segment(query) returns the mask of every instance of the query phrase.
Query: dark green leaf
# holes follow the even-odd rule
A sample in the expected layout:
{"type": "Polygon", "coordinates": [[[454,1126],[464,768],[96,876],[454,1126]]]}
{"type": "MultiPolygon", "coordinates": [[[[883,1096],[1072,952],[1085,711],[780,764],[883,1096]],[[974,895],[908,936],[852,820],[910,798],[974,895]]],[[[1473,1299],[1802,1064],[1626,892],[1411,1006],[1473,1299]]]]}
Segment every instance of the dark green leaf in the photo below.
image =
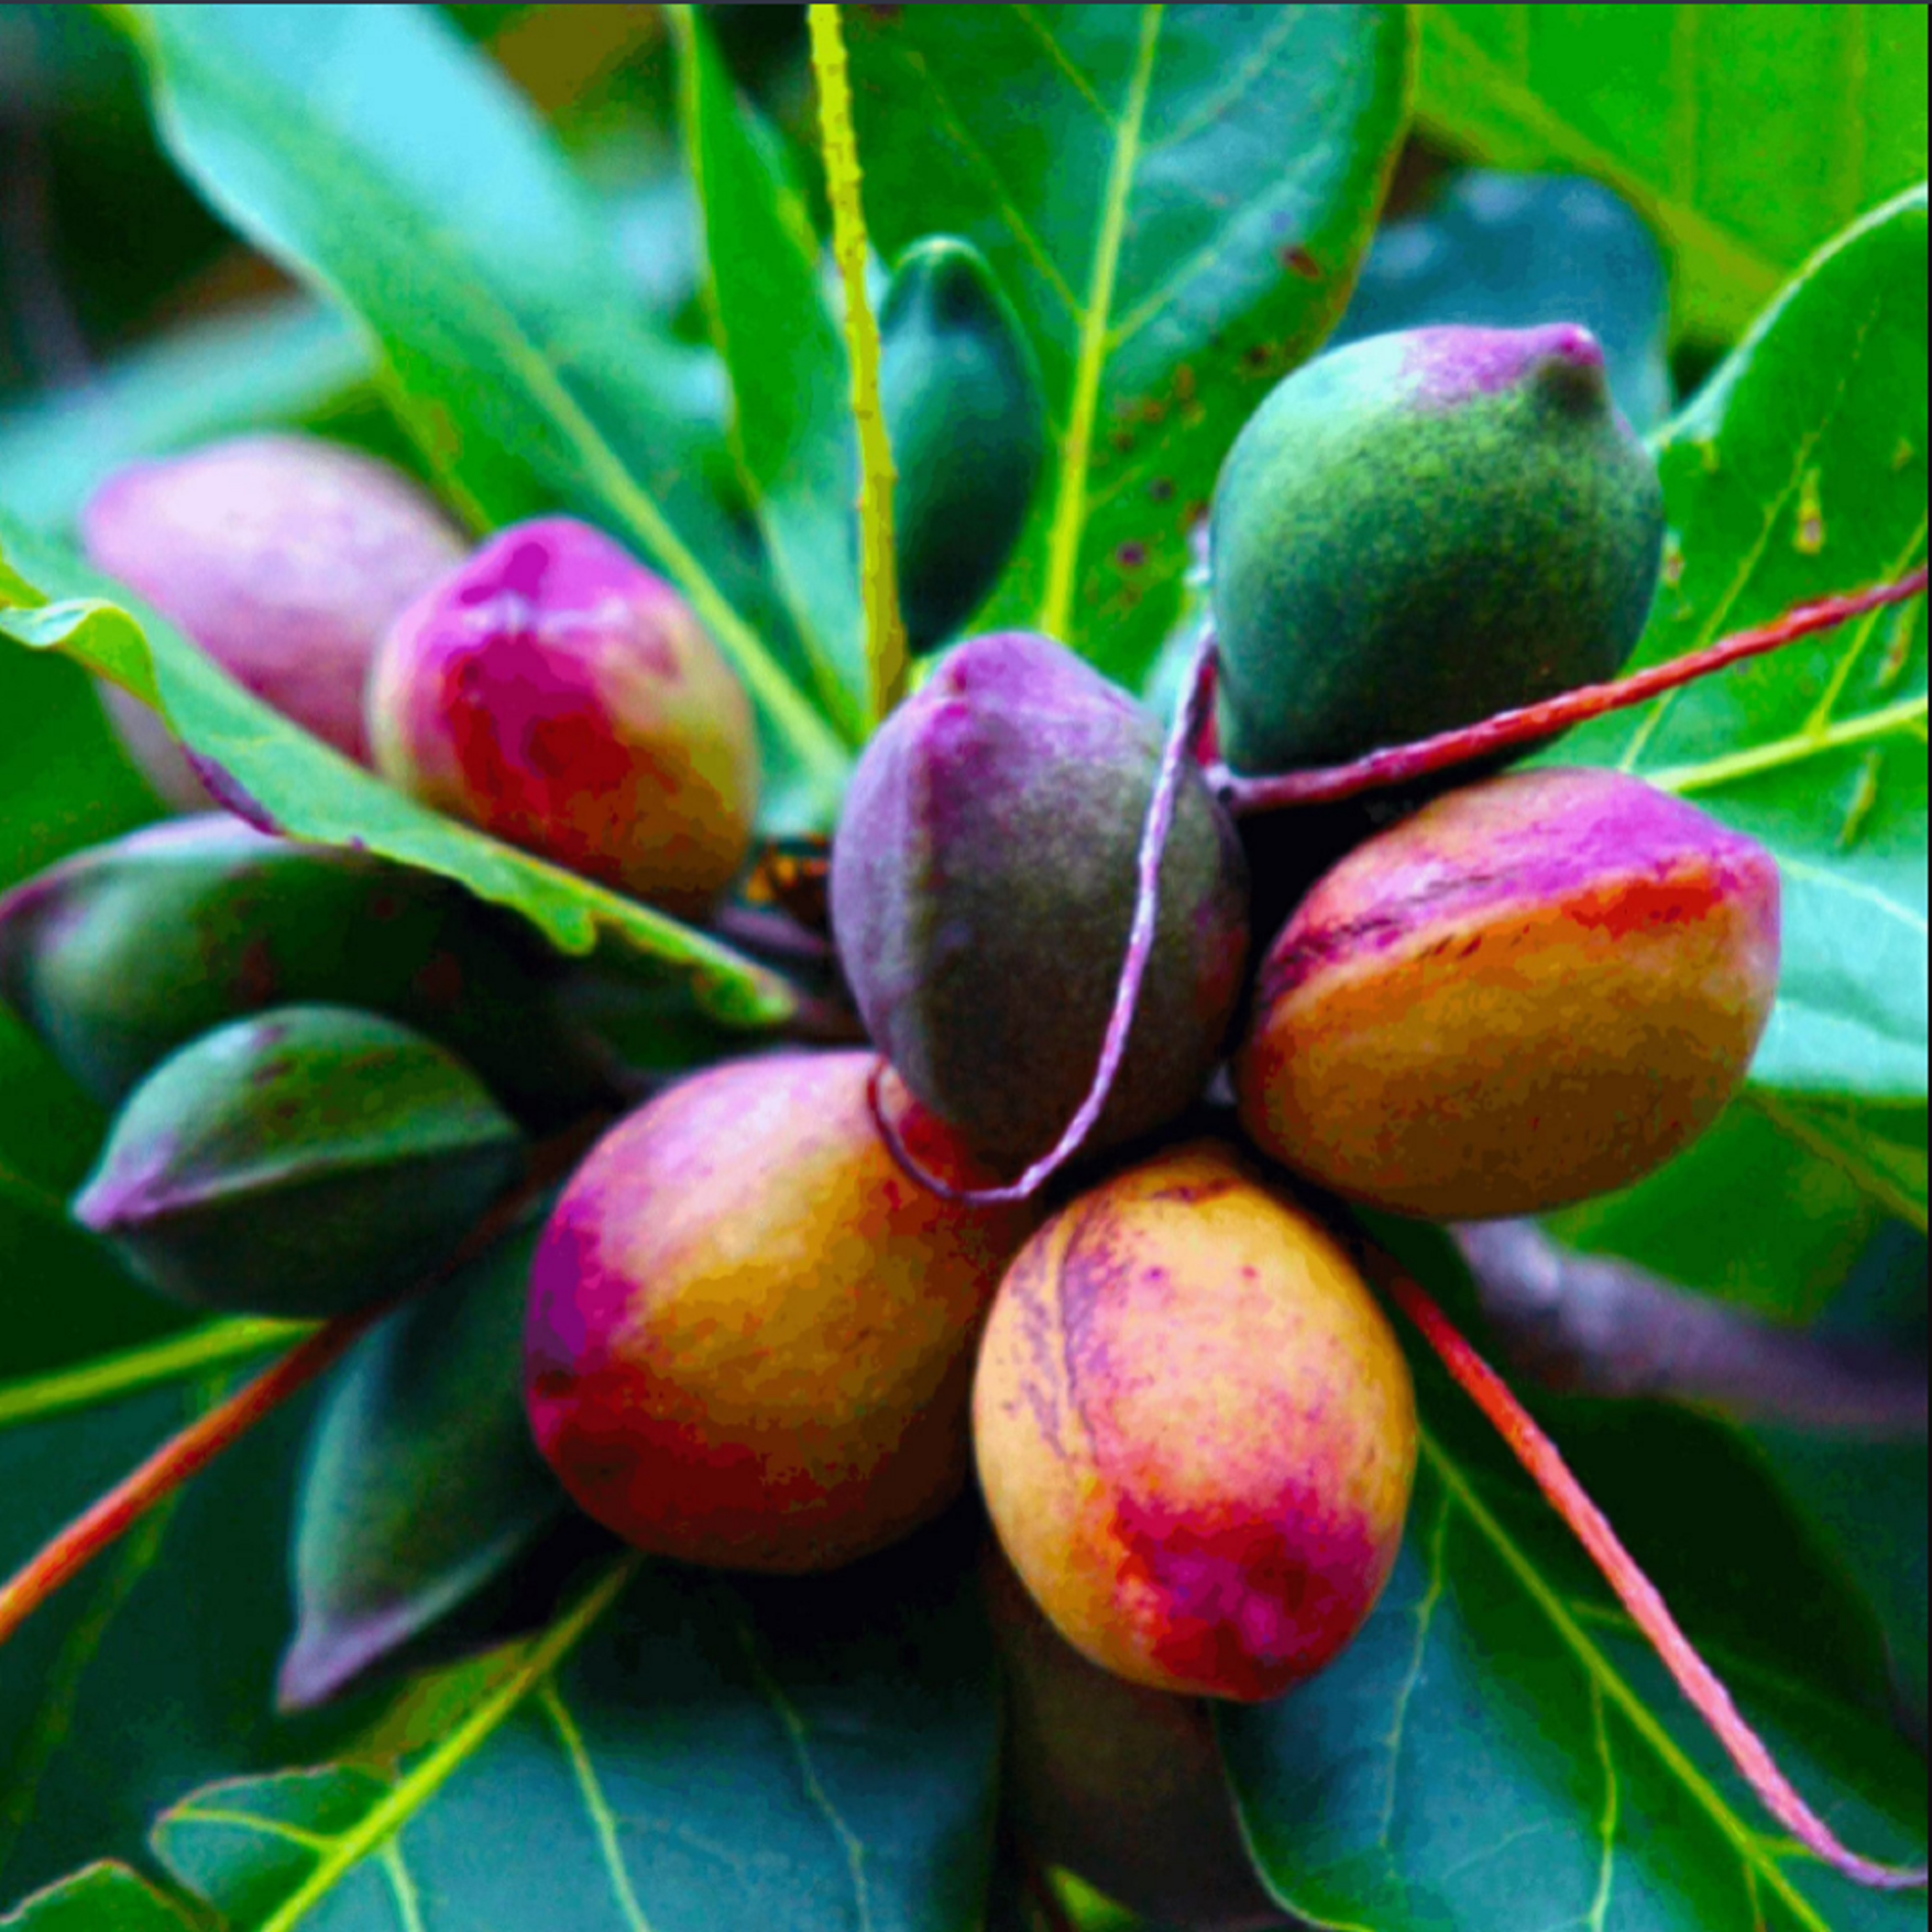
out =
{"type": "Polygon", "coordinates": [[[1831,1542],[1886,1628],[1902,1710],[1923,1742],[1927,1717],[1928,1470],[1925,1442],[1868,1442],[1758,1427],[1749,1435],[1800,1509],[1831,1542]]]}
{"type": "Polygon", "coordinates": [[[1587,326],[1603,343],[1613,396],[1632,424],[1647,434],[1670,412],[1670,386],[1666,358],[1667,298],[1663,265],[1654,239],[1629,206],[1602,185],[1577,178],[1521,176],[1472,170],[1457,175],[1426,213],[1385,225],[1377,236],[1350,304],[1329,346],[1386,331],[1443,324],[1516,327],[1569,321],[1587,326]]]}
{"type": "MultiPolygon", "coordinates": [[[[179,1319],[152,1296],[134,1289],[97,1241],[67,1223],[64,1199],[92,1160],[106,1120],[4,1008],[0,1008],[0,1377],[19,1376],[174,1326],[179,1319]]],[[[0,650],[0,715],[10,722],[0,736],[0,891],[72,850],[129,830],[154,814],[156,803],[113,741],[91,685],[78,667],[49,656],[0,650]]]]}
{"type": "MultiPolygon", "coordinates": [[[[1697,802],[1776,852],[1784,880],[1784,955],[1779,1003],[1752,1075],[1766,1089],[1924,1105],[1927,1072],[1926,656],[1923,600],[1918,598],[1573,733],[1550,757],[1619,765],[1697,802]]],[[[1655,664],[1822,595],[1896,578],[1926,555],[1927,197],[1920,187],[1858,226],[1811,262],[1658,443],[1669,521],[1662,588],[1634,664],[1655,664]]]]}
{"type": "Polygon", "coordinates": [[[278,1680],[283,1704],[298,1709],[319,1702],[444,1617],[498,1576],[564,1514],[566,1498],[532,1445],[523,1405],[523,1340],[530,1259],[542,1226],[536,1222],[383,1321],[347,1357],[332,1379],[310,1444],[301,1490],[294,1566],[298,1627],[278,1680]]]}
{"type": "Polygon", "coordinates": [[[708,279],[714,333],[731,382],[735,441],[750,496],[786,608],[813,664],[819,696],[855,739],[864,735],[867,684],[853,515],[857,457],[846,354],[818,269],[818,245],[806,206],[781,170],[777,139],[736,94],[709,29],[693,8],[667,10],[680,61],[683,134],[708,242],[708,279]]]}
{"type": "Polygon", "coordinates": [[[967,1932],[978,1925],[988,1859],[997,1719],[988,1647],[955,1523],[832,1579],[748,1585],[695,1572],[618,1570],[448,1718],[438,1741],[377,1776],[343,1766],[212,1787],[182,1801],[157,1821],[154,1843],[167,1866],[229,1915],[238,1931],[327,1924],[333,1932],[407,1932],[428,1900],[454,1924],[710,1932],[967,1932]]]}
{"type": "MultiPolygon", "coordinates": [[[[166,1302],[136,1283],[100,1238],[71,1221],[67,1211],[68,1183],[57,1189],[14,1171],[0,1167],[0,1409],[4,1409],[4,1382],[80,1363],[110,1350],[132,1346],[185,1326],[191,1318],[185,1310],[166,1302]]],[[[30,1095],[9,1088],[7,1119],[30,1134],[36,1118],[30,1095]]]]}
{"type": "MultiPolygon", "coordinates": [[[[1923,1925],[1923,1897],[1864,1891],[1795,1849],[1763,1812],[1572,1539],[1464,1400],[1427,1363],[1417,1368],[1426,1443],[1405,1550],[1387,1594],[1355,1644],[1329,1671],[1276,1704],[1225,1710],[1222,1736],[1250,1840],[1279,1895],[1317,1924],[1385,1931],[1479,1932],[1567,1923],[1747,1932],[1923,1925]]],[[[1923,1857],[1925,1767],[1875,1707],[1883,1677],[1872,1623],[1786,1512],[1710,1424],[1622,1406],[1566,1406],[1555,1424],[1566,1454],[1806,1795],[1855,1847],[1877,1856],[1923,1857]]]]}
{"type": "Polygon", "coordinates": [[[1424,8],[1417,114],[1423,125],[1455,146],[1498,166],[1531,170],[1566,167],[1615,185],[1665,239],[1673,258],[1677,328],[1724,340],[1734,336],[1806,255],[1841,227],[1924,174],[1927,137],[1926,10],[1901,7],[1587,7],[1434,5],[1424,8]]]}
{"type": "Polygon", "coordinates": [[[780,979],[668,916],[498,842],[419,806],[272,712],[151,612],[136,617],[102,597],[114,589],[76,562],[0,524],[5,557],[54,588],[64,602],[9,605],[0,576],[0,634],[36,648],[57,649],[159,708],[174,731],[197,750],[228,805],[260,828],[313,841],[366,850],[455,879],[481,897],[524,914],[561,951],[588,952],[601,931],[690,977],[700,998],[721,1019],[745,1026],[768,1025],[788,1011],[792,996],[780,979]]]}
{"type": "Polygon", "coordinates": [[[766,722],[773,765],[793,764],[821,810],[834,810],[846,760],[838,741],[738,607],[755,593],[724,512],[703,483],[704,448],[716,423],[715,360],[651,327],[590,199],[531,114],[489,63],[424,9],[187,6],[125,10],[152,73],[157,113],[170,147],[197,184],[250,239],[354,310],[388,357],[401,412],[452,492],[480,523],[497,526],[552,506],[574,510],[637,545],[676,582],[747,684],[766,722]]]}
{"type": "Polygon", "coordinates": [[[1271,383],[1319,344],[1346,302],[1403,126],[1409,54],[1406,14],[1396,8],[923,6],[850,10],[848,23],[866,211],[875,242],[891,256],[926,232],[957,233],[986,255],[1031,333],[1044,376],[1052,446],[1031,530],[983,620],[1033,624],[1065,639],[1130,683],[1145,671],[1177,609],[1190,525],[1202,512],[1226,447],[1271,383]]]}
{"type": "MultiPolygon", "coordinates": [[[[273,1670],[291,1620],[284,1575],[295,1467],[311,1405],[299,1400],[229,1452],[40,1609],[8,1642],[0,1671],[0,1906],[97,1857],[138,1855],[148,1824],[160,1806],[197,1783],[336,1749],[351,1724],[369,1721],[366,1703],[322,1719],[277,1723],[272,1711],[273,1670]]],[[[54,1532],[220,1394],[235,1372],[235,1354],[182,1346],[169,1381],[153,1381],[163,1365],[146,1362],[147,1382],[69,1374],[22,1406],[18,1385],[7,1391],[8,1406],[21,1406],[0,1430],[0,1574],[10,1574],[54,1532]]]]}
{"type": "Polygon", "coordinates": [[[12,1932],[192,1932],[191,1920],[125,1865],[104,1861],[91,1865],[26,1900],[0,1920],[0,1927],[12,1932]]]}

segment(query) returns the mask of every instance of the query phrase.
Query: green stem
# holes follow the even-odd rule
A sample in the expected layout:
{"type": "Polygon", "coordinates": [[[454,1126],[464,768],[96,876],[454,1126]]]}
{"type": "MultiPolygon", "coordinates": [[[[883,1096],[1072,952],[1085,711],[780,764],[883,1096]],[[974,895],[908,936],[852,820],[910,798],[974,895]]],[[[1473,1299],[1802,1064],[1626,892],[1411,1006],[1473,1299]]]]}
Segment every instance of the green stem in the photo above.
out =
{"type": "Polygon", "coordinates": [[[241,1318],[213,1322],[160,1341],[93,1360],[79,1366],[0,1385],[0,1428],[12,1427],[92,1406],[238,1361],[304,1335],[313,1324],[258,1318],[241,1318]]]}
{"type": "Polygon", "coordinates": [[[809,10],[811,54],[818,92],[822,149],[833,217],[835,250],[844,294],[844,329],[851,365],[852,400],[862,464],[858,505],[863,593],[867,623],[870,723],[875,724],[889,715],[900,696],[907,672],[907,651],[897,585],[894,512],[895,467],[884,419],[880,380],[881,339],[866,288],[867,236],[861,196],[862,175],[853,122],[848,67],[838,5],[812,5],[809,10]]]}

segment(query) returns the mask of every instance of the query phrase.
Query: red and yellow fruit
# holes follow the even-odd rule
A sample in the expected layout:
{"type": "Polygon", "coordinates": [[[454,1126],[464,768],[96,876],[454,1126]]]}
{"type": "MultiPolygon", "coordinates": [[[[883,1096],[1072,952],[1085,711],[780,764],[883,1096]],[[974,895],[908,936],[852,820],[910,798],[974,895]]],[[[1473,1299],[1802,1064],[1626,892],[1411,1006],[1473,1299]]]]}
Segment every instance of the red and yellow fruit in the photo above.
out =
{"type": "Polygon", "coordinates": [[[1329,1663],[1359,1629],[1387,1579],[1399,1546],[1418,1451],[1412,1383],[1390,1326],[1348,1257],[1321,1226],[1221,1144],[1201,1142],[1162,1155],[1106,1181],[1057,1214],[1023,1248],[1003,1284],[982,1346],[974,1397],[975,1442],[981,1486],[1003,1546],[1034,1598],[1067,1640],[1102,1667],[1153,1688],[1251,1701],[1276,1696],[1329,1663]]]}
{"type": "Polygon", "coordinates": [[[1277,937],[1262,968],[1253,1020],[1235,1065],[1241,1122],[1263,1151],[1340,1193],[1383,1208],[1446,1220],[1531,1213],[1624,1186],[1661,1164],[1706,1129],[1741,1086],[1776,998],[1779,953],[1778,870],[1769,852],[1692,807],[1627,776],[1601,770],[1535,770],[1457,790],[1352,851],[1315,887],[1277,937]]]}
{"type": "MultiPolygon", "coordinates": [[[[867,1100],[871,1054],[787,1054],[718,1065],[652,1100],[607,1135],[570,1181],[537,1252],[526,1343],[526,1397],[538,1446],[585,1512],[642,1549],[729,1569],[791,1572],[829,1568],[889,1544],[939,1511],[962,1489],[970,1468],[968,1407],[974,1346],[1004,1268],[1035,1219],[1026,1208],[955,1207],[906,1177],[882,1141],[867,1100]]],[[[897,1094],[885,1096],[923,1165],[958,1182],[986,1179],[965,1163],[954,1136],[897,1094]]]]}

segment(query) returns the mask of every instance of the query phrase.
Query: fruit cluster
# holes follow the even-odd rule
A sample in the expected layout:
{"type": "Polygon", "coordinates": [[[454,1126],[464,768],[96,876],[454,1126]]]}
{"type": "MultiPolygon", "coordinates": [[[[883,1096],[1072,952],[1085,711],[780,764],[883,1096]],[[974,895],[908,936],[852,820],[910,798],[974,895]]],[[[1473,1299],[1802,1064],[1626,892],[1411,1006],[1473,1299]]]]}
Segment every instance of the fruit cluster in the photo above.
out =
{"type": "MultiPolygon", "coordinates": [[[[706,1067],[611,1124],[562,1188],[530,1264],[524,1393],[537,1448],[582,1510],[639,1548],[693,1563],[791,1573],[849,1562],[933,1518],[977,1476],[999,1541],[988,1589],[1009,1650],[1014,1733],[1041,1763],[1089,1721],[1145,1745],[1134,1804],[1166,1804],[1229,1861],[1219,1923],[1262,1922],[1194,1704],[1158,1694],[1269,1699],[1328,1664],[1369,1615],[1396,1559],[1417,1457],[1413,1392],[1398,1340],[1358,1269],[1346,1203],[1445,1220],[1534,1212],[1634,1181],[1706,1128],[1742,1083],[1777,983],[1779,882],[1769,855],[1690,807],[1616,772],[1539,767],[1393,801],[1339,854],[1286,817],[1238,825],[1198,763],[1180,769],[1140,993],[1112,1089],[1075,1166],[1037,1198],[998,1185],[1054,1146],[1093,1085],[1135,920],[1143,829],[1163,775],[1163,723],[1052,639],[1007,632],[954,643],[864,751],[831,848],[830,919],[841,984],[874,1050],[766,1051],[706,1067]]],[[[357,854],[302,846],[201,814],[79,855],[0,899],[0,993],[117,1119],[75,1210],[163,1292],[203,1305],[323,1317],[422,1283],[519,1177],[528,1140],[611,1103],[606,1059],[556,995],[556,970],[522,933],[447,883],[357,854]]],[[[694,922],[713,917],[751,851],[760,766],[752,710],[726,661],[678,593],[600,531],[560,517],[505,529],[471,554],[407,482],[347,453],[279,437],[232,443],[117,477],[89,508],[89,551],[285,715],[433,808],[694,922]]],[[[1342,760],[1611,675],[1646,621],[1662,540],[1657,473],[1609,403],[1595,342],[1557,328],[1425,330],[1354,344],[1289,377],[1236,441],[1213,497],[1210,531],[1221,753],[1246,772],[1342,760]]],[[[916,644],[942,642],[979,605],[1021,529],[1043,432],[1025,342],[972,252],[947,242],[913,251],[886,302],[888,422],[909,476],[900,570],[916,644]]],[[[1050,1855],[1171,1909],[1105,1823],[1118,1797],[1038,1765],[1016,1781],[1050,1855]]],[[[196,780],[176,761],[156,781],[185,803],[196,780]]]]}

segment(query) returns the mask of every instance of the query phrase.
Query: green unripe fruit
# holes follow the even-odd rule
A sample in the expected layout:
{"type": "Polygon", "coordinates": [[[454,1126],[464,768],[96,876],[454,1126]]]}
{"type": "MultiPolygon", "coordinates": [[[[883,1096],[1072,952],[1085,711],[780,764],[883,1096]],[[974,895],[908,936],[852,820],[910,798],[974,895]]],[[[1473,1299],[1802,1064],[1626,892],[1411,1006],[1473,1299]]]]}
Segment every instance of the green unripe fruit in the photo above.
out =
{"type": "Polygon", "coordinates": [[[553,1003],[554,969],[517,925],[448,881],[362,854],[270,838],[222,813],[161,824],[75,855],[0,897],[0,994],[77,1082],[104,1105],[115,1105],[167,1054],[221,1023],[274,1005],[322,1002],[378,1011],[430,1036],[474,1067],[513,1110],[540,1122],[579,1113],[604,1092],[587,1051],[553,1003]]]}
{"type": "Polygon", "coordinates": [[[1378,747],[1431,735],[1615,674],[1642,632],[1657,582],[1663,528],[1662,492],[1654,462],[1609,400],[1600,346],[1584,328],[1560,325],[1515,331],[1444,326],[1372,337],[1318,358],[1284,380],[1241,431],[1218,478],[1211,513],[1212,603],[1221,654],[1218,717],[1222,753],[1236,770],[1264,774],[1350,759],[1378,747]]]}
{"type": "Polygon", "coordinates": [[[520,1167],[522,1137],[470,1072],[439,1047],[390,1021],[344,1009],[313,1006],[277,1009],[207,1034],[165,1061],[135,1090],[115,1122],[97,1167],[72,1206],[77,1219],[113,1241],[136,1269],[162,1293],[192,1305],[278,1316],[326,1318],[415,1286],[456,1245],[520,1167]]]}
{"type": "Polygon", "coordinates": [[[1263,1151],[1339,1193],[1389,1209],[1451,1221],[1534,1213],[1633,1183],[1708,1128],[1741,1086],[1776,998],[1779,954],[1779,875],[1768,851],[1690,805],[1617,771],[1534,769],[1458,789],[1354,849],[1316,885],[1278,935],[1261,970],[1251,1023],[1234,1070],[1242,1124],[1263,1151]]]}
{"type": "Polygon", "coordinates": [[[500,1579],[565,1513],[568,1501],[531,1442],[522,1399],[523,1330],[539,1223],[534,1221],[384,1319],[360,1340],[336,1372],[311,1435],[301,1485],[292,1569],[299,1629],[278,1673],[278,1696],[284,1709],[305,1709],[327,1698],[500,1579]]]}
{"type": "Polygon", "coordinates": [[[965,622],[992,589],[1025,526],[1046,452],[1046,420],[1038,372],[1025,332],[984,261],[968,243],[951,238],[927,238],[900,257],[881,309],[881,401],[897,475],[895,497],[896,560],[902,611],[912,648],[920,651],[940,642],[965,622]]]}
{"type": "MultiPolygon", "coordinates": [[[[1159,720],[1059,643],[1037,635],[1010,632],[959,644],[872,739],[854,775],[833,848],[830,900],[838,953],[867,1028],[914,1094],[995,1162],[1021,1162],[1047,1150],[1076,1111],[1094,1077],[1133,919],[1140,836],[1162,758],[1159,720]]],[[[1199,1098],[1221,1048],[1239,991],[1247,946],[1245,871],[1235,832],[1193,765],[1185,768],[1160,876],[1161,897],[1153,946],[1121,1072],[1091,1144],[1116,1143],[1165,1123],[1199,1098]]]]}

